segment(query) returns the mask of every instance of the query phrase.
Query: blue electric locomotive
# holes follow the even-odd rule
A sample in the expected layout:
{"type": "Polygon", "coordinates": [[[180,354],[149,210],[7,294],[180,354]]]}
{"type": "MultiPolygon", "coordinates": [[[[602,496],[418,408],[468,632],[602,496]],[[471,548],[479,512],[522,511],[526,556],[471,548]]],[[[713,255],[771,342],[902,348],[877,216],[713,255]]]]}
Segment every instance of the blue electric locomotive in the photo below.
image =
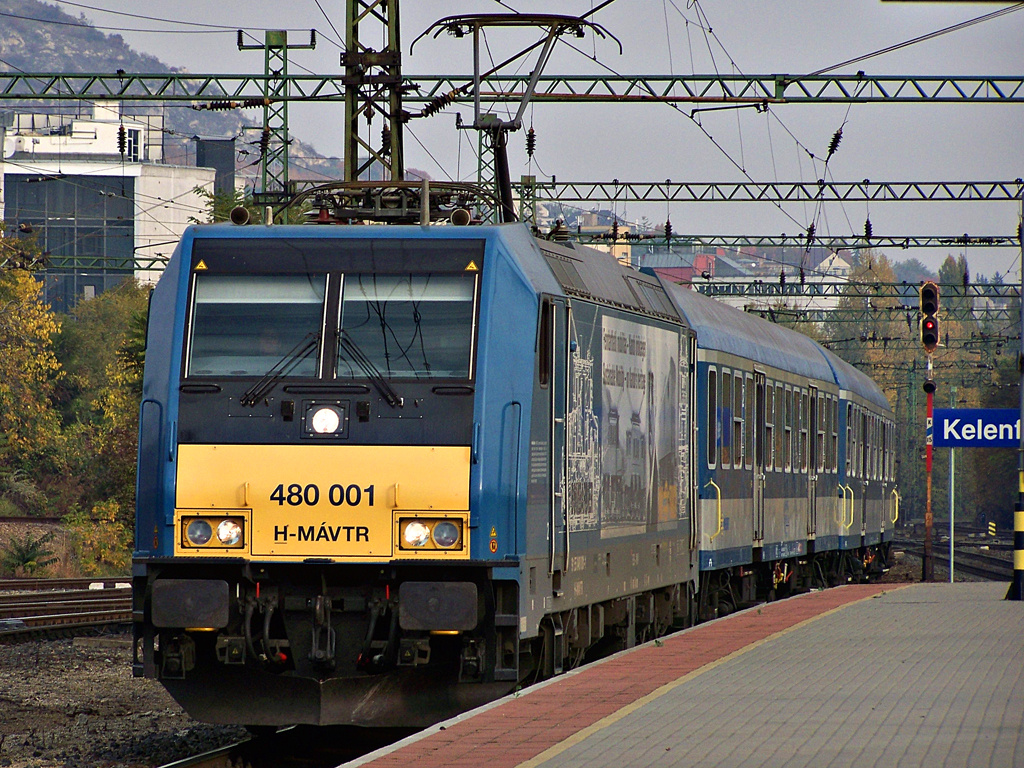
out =
{"type": "Polygon", "coordinates": [[[200,720],[270,726],[292,723],[423,726],[510,691],[523,681],[559,673],[599,651],[630,646],[693,621],[795,588],[852,578],[883,565],[896,511],[892,475],[892,412],[875,384],[810,340],[618,264],[609,254],[539,238],[521,223],[486,226],[199,226],[188,229],[152,296],[140,434],[134,583],[136,675],[158,678],[189,713],[200,720]]]}

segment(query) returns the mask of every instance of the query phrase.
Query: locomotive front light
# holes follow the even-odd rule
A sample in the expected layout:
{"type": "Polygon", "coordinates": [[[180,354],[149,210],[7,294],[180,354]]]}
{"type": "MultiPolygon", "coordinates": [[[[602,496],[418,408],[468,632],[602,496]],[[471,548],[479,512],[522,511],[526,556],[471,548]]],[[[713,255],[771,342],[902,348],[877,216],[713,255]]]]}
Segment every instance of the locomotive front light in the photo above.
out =
{"type": "Polygon", "coordinates": [[[204,546],[210,541],[213,535],[213,529],[209,522],[203,519],[195,519],[188,523],[186,529],[186,538],[189,544],[193,546],[204,546]]]}
{"type": "Polygon", "coordinates": [[[436,524],[433,529],[432,536],[435,544],[439,547],[447,549],[456,545],[460,539],[460,529],[454,522],[448,521],[441,521],[436,524]]]}
{"type": "Polygon", "coordinates": [[[217,528],[217,537],[221,544],[228,547],[237,546],[242,542],[243,529],[239,523],[231,519],[227,519],[220,522],[217,528]]]}
{"type": "Polygon", "coordinates": [[[412,547],[423,547],[427,545],[431,537],[431,531],[429,526],[422,522],[413,520],[405,523],[402,533],[402,538],[405,544],[412,547]]]}
{"type": "Polygon", "coordinates": [[[437,518],[424,516],[419,518],[403,518],[398,520],[399,548],[403,550],[417,550],[423,552],[437,552],[442,551],[461,552],[465,546],[463,531],[467,523],[462,517],[437,518]]]}
{"type": "Polygon", "coordinates": [[[224,548],[242,548],[245,544],[245,519],[241,517],[225,517],[204,515],[199,517],[187,517],[182,520],[182,545],[187,548],[219,549],[224,548]]]}
{"type": "Polygon", "coordinates": [[[308,422],[309,426],[314,433],[322,435],[329,435],[337,433],[342,425],[342,415],[338,408],[331,406],[318,406],[310,413],[308,422]]]}

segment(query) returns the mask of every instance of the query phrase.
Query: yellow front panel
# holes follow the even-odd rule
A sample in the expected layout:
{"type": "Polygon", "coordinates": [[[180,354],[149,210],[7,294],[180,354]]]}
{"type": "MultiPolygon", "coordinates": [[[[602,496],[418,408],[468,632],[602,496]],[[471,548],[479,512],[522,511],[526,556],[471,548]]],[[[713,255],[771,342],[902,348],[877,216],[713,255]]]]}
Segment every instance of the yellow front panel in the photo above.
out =
{"type": "MultiPolygon", "coordinates": [[[[177,507],[194,515],[196,511],[251,509],[251,531],[246,531],[247,548],[241,553],[259,558],[294,560],[325,558],[340,560],[386,560],[397,554],[393,539],[395,509],[439,512],[468,511],[470,448],[454,446],[200,445],[181,445],[178,450],[177,507]]],[[[179,540],[175,554],[199,556],[203,553],[194,549],[184,551],[179,540]]],[[[445,556],[469,557],[468,545],[458,553],[444,552],[445,556]]]]}

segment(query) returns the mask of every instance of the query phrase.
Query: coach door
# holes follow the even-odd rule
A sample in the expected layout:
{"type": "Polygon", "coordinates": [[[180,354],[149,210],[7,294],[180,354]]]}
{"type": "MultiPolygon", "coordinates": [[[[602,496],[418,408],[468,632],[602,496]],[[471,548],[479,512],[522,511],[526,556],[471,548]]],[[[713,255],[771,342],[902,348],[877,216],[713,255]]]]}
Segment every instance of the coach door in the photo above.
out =
{"type": "Polygon", "coordinates": [[[810,391],[809,422],[808,449],[808,514],[807,533],[811,538],[816,534],[817,512],[816,494],[817,473],[822,464],[818,453],[823,449],[819,444],[819,411],[818,407],[819,397],[818,388],[811,386],[810,391]]]}
{"type": "Polygon", "coordinates": [[[547,328],[551,335],[549,347],[552,357],[550,363],[551,372],[549,442],[550,509],[549,532],[549,572],[552,577],[552,588],[556,593],[561,591],[561,576],[565,567],[568,543],[567,520],[567,484],[566,417],[568,397],[567,379],[568,365],[568,304],[564,299],[551,298],[545,309],[551,313],[548,319],[547,328]]]}
{"type": "MultiPolygon", "coordinates": [[[[766,480],[764,470],[765,462],[765,448],[764,444],[765,428],[765,394],[766,378],[765,373],[754,371],[754,378],[752,434],[753,442],[752,448],[753,462],[753,540],[760,540],[764,538],[765,505],[764,493],[766,480]]],[[[752,398],[748,398],[748,408],[752,398]]]]}

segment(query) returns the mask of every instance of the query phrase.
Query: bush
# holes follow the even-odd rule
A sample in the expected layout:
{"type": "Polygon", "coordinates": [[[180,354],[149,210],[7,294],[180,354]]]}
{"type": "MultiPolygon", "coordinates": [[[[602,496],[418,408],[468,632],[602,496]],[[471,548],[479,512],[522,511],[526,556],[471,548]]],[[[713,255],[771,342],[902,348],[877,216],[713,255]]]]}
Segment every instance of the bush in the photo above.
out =
{"type": "Polygon", "coordinates": [[[30,576],[56,562],[58,558],[52,556],[53,552],[44,546],[54,539],[54,532],[50,532],[37,537],[28,531],[21,539],[16,536],[0,551],[0,568],[4,573],[16,576],[26,575],[30,576]]]}
{"type": "Polygon", "coordinates": [[[118,575],[127,574],[131,558],[133,531],[120,519],[120,507],[116,501],[104,501],[93,506],[90,513],[77,508],[62,519],[69,531],[71,546],[84,575],[118,575]]]}

